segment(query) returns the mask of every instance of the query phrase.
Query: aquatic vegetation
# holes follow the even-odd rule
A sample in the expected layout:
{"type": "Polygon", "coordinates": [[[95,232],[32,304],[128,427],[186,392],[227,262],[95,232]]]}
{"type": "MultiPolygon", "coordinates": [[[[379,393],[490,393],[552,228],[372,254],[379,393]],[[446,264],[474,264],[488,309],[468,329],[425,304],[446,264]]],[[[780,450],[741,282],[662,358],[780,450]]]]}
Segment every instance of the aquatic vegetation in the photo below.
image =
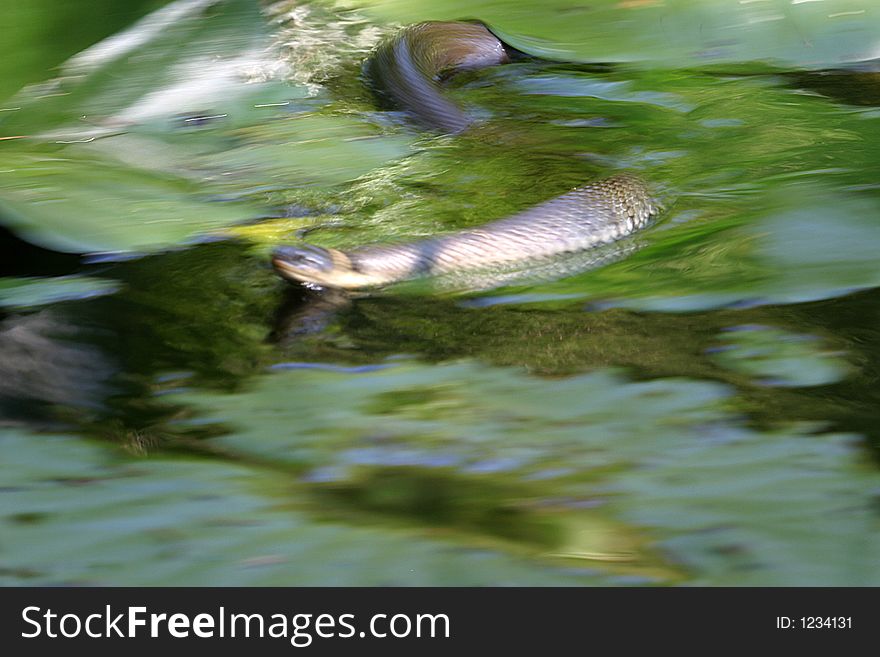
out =
{"type": "MultiPolygon", "coordinates": [[[[797,585],[877,585],[880,373],[880,195],[876,179],[880,128],[875,73],[821,70],[844,64],[866,69],[877,54],[878,15],[861,0],[743,3],[722,0],[495,2],[364,0],[258,3],[241,0],[178,0],[76,55],[0,104],[0,246],[4,254],[0,293],[0,580],[6,584],[797,585]],[[666,210],[624,258],[589,272],[466,294],[407,283],[369,296],[345,298],[288,285],[273,275],[265,254],[277,244],[307,242],[342,249],[365,243],[417,239],[505,218],[591,179],[633,171],[657,188],[666,210]],[[475,128],[455,137],[426,134],[399,113],[380,110],[362,81],[360,63],[368,51],[403,22],[479,17],[526,55],[503,67],[468,72],[449,81],[448,92],[478,120],[475,128]]],[[[9,47],[21,48],[34,24],[9,47]]]]}

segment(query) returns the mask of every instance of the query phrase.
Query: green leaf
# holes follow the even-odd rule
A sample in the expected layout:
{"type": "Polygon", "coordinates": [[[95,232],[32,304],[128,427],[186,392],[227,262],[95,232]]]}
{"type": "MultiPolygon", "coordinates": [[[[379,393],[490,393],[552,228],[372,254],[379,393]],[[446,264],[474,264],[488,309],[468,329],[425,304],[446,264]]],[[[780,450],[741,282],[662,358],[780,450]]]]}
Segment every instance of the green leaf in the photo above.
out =
{"type": "Polygon", "coordinates": [[[108,449],[66,436],[29,435],[7,430],[0,433],[0,447],[5,455],[0,486],[0,581],[8,585],[395,585],[563,585],[595,581],[587,571],[531,563],[484,548],[466,548],[404,530],[372,529],[319,520],[295,508],[286,476],[242,465],[180,459],[135,460],[108,449]]]}
{"type": "MultiPolygon", "coordinates": [[[[559,380],[540,380],[513,370],[464,363],[428,366],[405,363],[350,370],[296,362],[256,383],[250,391],[229,395],[183,393],[177,398],[204,410],[197,423],[212,422],[226,428],[228,434],[211,440],[224,452],[286,464],[303,473],[306,480],[334,488],[373,490],[391,471],[415,469],[417,481],[444,471],[462,479],[463,506],[474,497],[466,482],[472,479],[509,483],[542,500],[587,499],[606,507],[615,520],[636,523],[672,561],[696,568],[685,580],[711,584],[867,584],[875,581],[880,532],[871,511],[880,477],[859,464],[858,440],[851,435],[809,435],[798,430],[763,432],[748,429],[721,404],[730,398],[724,386],[682,379],[631,382],[607,370],[559,380]]],[[[564,507],[556,512],[574,523],[577,513],[564,507]]],[[[392,511],[408,504],[400,500],[379,505],[392,511]]],[[[387,495],[406,497],[405,489],[391,488],[387,495]]]]}
{"type": "Polygon", "coordinates": [[[199,199],[199,191],[191,182],[167,176],[157,176],[145,171],[121,166],[116,162],[94,157],[87,153],[53,153],[44,147],[4,153],[4,162],[9,168],[0,173],[0,215],[7,226],[29,241],[54,250],[71,252],[118,251],[150,251],[192,239],[197,235],[253,216],[255,210],[246,206],[199,199]]]}
{"type": "Polygon", "coordinates": [[[845,379],[850,369],[840,353],[823,349],[818,339],[813,336],[792,333],[772,327],[756,325],[730,327],[726,332],[717,337],[721,345],[712,349],[715,359],[720,365],[743,373],[755,378],[756,382],[765,385],[778,385],[792,387],[826,385],[845,379]]]}
{"type": "Polygon", "coordinates": [[[3,112],[0,134],[13,138],[0,142],[0,222],[31,242],[59,251],[152,251],[183,243],[208,232],[266,215],[266,191],[319,185],[328,191],[408,152],[409,138],[384,136],[365,119],[333,114],[318,116],[310,112],[326,103],[318,84],[285,82],[285,62],[256,3],[244,0],[179,0],[149,16],[136,25],[70,59],[59,79],[24,90],[14,101],[17,111],[3,112]]]}
{"type": "Polygon", "coordinates": [[[70,276],[68,277],[40,278],[0,278],[0,306],[10,308],[24,308],[44,305],[61,301],[83,299],[112,293],[119,289],[117,282],[86,276],[70,276]]]}
{"type": "Polygon", "coordinates": [[[503,2],[475,2],[464,0],[345,0],[345,6],[361,8],[377,18],[403,23],[431,20],[459,20],[474,17],[487,23],[503,40],[524,52],[549,59],[588,62],[634,62],[644,66],[690,66],[722,62],[767,61],[803,67],[826,68],[878,58],[880,16],[871,0],[824,0],[820,2],[713,0],[594,0],[588,3],[567,0],[510,0],[503,2]]]}
{"type": "Polygon", "coordinates": [[[880,530],[876,519],[877,471],[855,461],[857,437],[849,435],[752,434],[741,432],[713,433],[687,450],[658,451],[644,468],[623,473],[608,489],[619,495],[616,506],[627,520],[663,531],[666,537],[659,546],[692,573],[689,582],[698,585],[727,586],[877,586],[880,582],[880,530]]]}

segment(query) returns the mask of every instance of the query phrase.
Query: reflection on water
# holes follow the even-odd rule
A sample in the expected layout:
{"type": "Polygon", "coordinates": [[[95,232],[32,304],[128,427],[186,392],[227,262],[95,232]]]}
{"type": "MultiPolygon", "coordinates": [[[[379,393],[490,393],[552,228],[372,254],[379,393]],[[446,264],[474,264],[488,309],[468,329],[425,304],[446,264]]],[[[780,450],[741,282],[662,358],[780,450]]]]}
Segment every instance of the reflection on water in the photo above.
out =
{"type": "Polygon", "coordinates": [[[109,65],[107,79],[86,77],[70,89],[69,108],[35,99],[27,117],[0,122],[2,134],[18,125],[29,139],[1,142],[0,212],[8,228],[0,290],[0,444],[8,467],[0,480],[0,581],[8,583],[211,584],[855,584],[877,584],[878,381],[880,358],[876,151],[880,117],[866,76],[673,70],[563,64],[527,59],[453,80],[451,93],[486,118],[484,126],[454,139],[420,135],[400,117],[377,111],[357,78],[360,55],[390,28],[369,10],[335,13],[310,4],[272,9],[281,22],[271,39],[244,4],[227,0],[209,16],[176,25],[192,38],[180,53],[158,37],[134,44],[143,58],[109,65]],[[302,235],[327,247],[418,237],[503,217],[612,170],[638,170],[667,196],[669,211],[644,237],[646,248],[597,271],[474,295],[430,294],[417,285],[365,296],[324,295],[279,282],[265,259],[266,246],[302,235]],[[91,142],[60,144],[33,135],[86,130],[72,114],[86,106],[136,114],[150,100],[150,60],[185,64],[194,49],[217,48],[237,62],[224,33],[287,54],[270,74],[292,76],[289,89],[233,80],[237,101],[217,111],[223,95],[168,105],[168,122],[155,116],[91,142]],[[20,237],[58,249],[150,251],[142,258],[56,256],[23,244],[20,237]],[[161,248],[242,219],[234,238],[161,248]],[[182,130],[181,116],[229,115],[182,130]]]}
{"type": "MultiPolygon", "coordinates": [[[[285,288],[241,244],[221,243],[115,266],[108,274],[125,284],[117,294],[54,307],[55,322],[80,338],[78,375],[92,381],[101,362],[119,364],[101,408],[66,418],[134,454],[199,454],[203,478],[214,479],[209,463],[243,469],[256,488],[239,516],[260,548],[222,555],[247,582],[250,560],[267,558],[276,576],[293,583],[315,582],[290,564],[291,541],[310,540],[290,527],[291,515],[272,508],[297,508],[297,522],[320,532],[350,527],[362,550],[374,549],[367,527],[392,537],[440,531],[439,551],[413,579],[384,575],[386,583],[433,582],[447,542],[511,556],[515,561],[498,567],[504,575],[476,577],[464,562],[452,564],[454,580],[467,583],[658,582],[755,583],[860,582],[874,553],[849,542],[865,540],[871,513],[870,473],[858,464],[863,444],[858,437],[874,417],[876,404],[870,383],[880,348],[880,336],[856,320],[877,306],[876,293],[819,303],[680,315],[619,310],[587,311],[579,301],[552,308],[525,306],[463,307],[456,299],[380,297],[338,303],[285,288]],[[852,363],[847,379],[833,381],[819,351],[801,355],[795,374],[806,380],[774,388],[735,359],[729,367],[716,348],[748,327],[777,333],[760,344],[763,356],[788,357],[789,343],[777,337],[798,327],[797,348],[823,347],[852,363]],[[785,514],[785,523],[760,501],[783,494],[788,505],[845,505],[846,513],[827,511],[839,526],[813,556],[801,553],[800,532],[812,532],[816,511],[785,514]],[[849,549],[848,571],[829,568],[825,554],[849,549]],[[519,565],[525,558],[537,569],[527,578],[519,565]]],[[[172,487],[169,504],[185,513],[187,466],[172,476],[160,459],[145,477],[172,487]]],[[[12,523],[21,542],[67,530],[48,510],[45,522],[12,523]]],[[[49,582],[65,578],[50,550],[37,562],[17,557],[31,576],[49,582]]],[[[139,581],[120,554],[84,545],[80,568],[99,558],[119,559],[118,581],[139,581]]],[[[216,539],[177,527],[172,516],[162,522],[178,544],[216,539]]],[[[81,381],[55,376],[54,388],[81,395],[81,381]]],[[[350,572],[350,582],[375,583],[376,573],[350,572]]],[[[133,508],[128,520],[148,532],[149,524],[133,508]]],[[[41,507],[19,497],[14,503],[39,515],[41,507]]],[[[66,341],[40,347],[51,358],[66,341]]],[[[213,491],[228,503],[234,493],[213,491]]]]}
{"type": "Polygon", "coordinates": [[[22,419],[29,417],[43,417],[48,406],[94,407],[100,405],[108,393],[107,383],[115,369],[105,353],[79,341],[77,327],[67,324],[52,308],[31,314],[7,318],[0,323],[0,404],[4,417],[22,419]]]}

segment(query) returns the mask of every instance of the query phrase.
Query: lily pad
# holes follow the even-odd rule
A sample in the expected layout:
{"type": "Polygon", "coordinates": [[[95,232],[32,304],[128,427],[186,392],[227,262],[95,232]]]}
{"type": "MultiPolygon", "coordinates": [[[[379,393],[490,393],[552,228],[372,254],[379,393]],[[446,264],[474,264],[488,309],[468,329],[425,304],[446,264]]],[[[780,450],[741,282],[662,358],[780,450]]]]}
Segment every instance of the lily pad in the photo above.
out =
{"type": "Polygon", "coordinates": [[[646,528],[673,561],[697,566],[694,582],[730,585],[733,573],[752,583],[801,584],[867,584],[875,576],[880,535],[872,509],[880,478],[860,465],[857,437],[844,435],[810,435],[794,427],[788,432],[755,432],[723,409],[731,397],[724,386],[680,379],[631,382],[607,370],[555,381],[536,379],[510,369],[484,367],[469,363],[426,366],[404,363],[373,370],[344,371],[293,364],[263,379],[249,391],[232,395],[182,393],[177,398],[202,409],[197,423],[213,423],[229,432],[211,441],[228,453],[290,465],[307,481],[343,487],[373,471],[415,469],[430,480],[431,472],[454,472],[459,477],[512,482],[539,490],[543,499],[587,498],[646,528]],[[739,574],[743,554],[749,554],[744,572],[739,574]]]}
{"type": "Polygon", "coordinates": [[[113,293],[119,288],[118,283],[104,279],[82,276],[72,276],[68,277],[44,278],[0,278],[0,306],[10,308],[24,308],[38,306],[68,300],[79,300],[113,293]]]}
{"type": "Polygon", "coordinates": [[[7,226],[29,241],[54,250],[78,253],[118,251],[144,252],[191,240],[198,234],[246,219],[259,211],[243,205],[207,201],[192,182],[167,176],[156,176],[147,171],[123,167],[116,162],[96,158],[87,153],[52,152],[40,147],[26,151],[4,152],[4,162],[9,168],[0,173],[0,215],[7,226]]]}
{"type": "Polygon", "coordinates": [[[294,508],[286,476],[241,465],[180,459],[137,460],[111,449],[66,436],[31,435],[4,430],[0,435],[5,464],[0,481],[0,581],[8,585],[442,585],[451,583],[477,585],[566,585],[604,581],[584,569],[541,566],[485,548],[467,549],[404,530],[378,530],[317,520],[294,508]]]}
{"type": "Polygon", "coordinates": [[[712,0],[594,0],[588,3],[569,0],[513,0],[501,3],[460,0],[345,0],[345,6],[360,8],[378,18],[406,23],[428,20],[449,20],[477,18],[487,23],[506,42],[527,53],[551,59],[592,62],[634,62],[644,66],[690,66],[723,62],[770,61],[791,66],[826,68],[878,59],[880,16],[871,0],[826,0],[819,2],[712,0]]]}
{"type": "Polygon", "coordinates": [[[659,546],[693,574],[689,581],[696,585],[729,586],[877,586],[880,582],[880,529],[875,508],[879,492],[877,472],[855,460],[856,435],[813,435],[753,434],[737,431],[713,432],[687,450],[658,452],[643,468],[622,473],[608,488],[618,495],[615,506],[627,520],[662,531],[666,537],[659,546]]]}
{"type": "Polygon", "coordinates": [[[546,289],[558,293],[578,287],[606,300],[608,304],[642,310],[682,312],[740,304],[750,305],[803,302],[829,298],[880,285],[880,268],[874,254],[880,245],[880,229],[873,219],[880,210],[880,205],[868,196],[838,195],[826,189],[786,184],[758,203],[762,210],[747,211],[726,226],[719,222],[714,228],[708,224],[658,234],[656,243],[619,266],[570,280],[546,289]]]}
{"type": "Polygon", "coordinates": [[[184,394],[178,400],[214,409],[209,417],[198,417],[199,424],[208,420],[230,424],[234,432],[215,441],[225,447],[300,466],[306,470],[331,466],[341,474],[362,464],[451,467],[477,473],[488,461],[497,461],[494,470],[516,472],[522,476],[536,474],[536,470],[573,467],[588,470],[610,466],[629,448],[640,450],[639,437],[664,432],[664,428],[655,426],[659,416],[675,412],[684,426],[702,424],[717,416],[710,403],[726,396],[723,386],[670,380],[659,383],[627,384],[609,372],[549,382],[522,376],[514,370],[486,368],[466,362],[432,367],[402,364],[356,375],[290,364],[291,371],[281,371],[262,379],[250,393],[225,397],[184,394]],[[586,425],[589,439],[599,444],[615,435],[613,446],[581,450],[586,425]],[[624,418],[613,418],[606,409],[624,404],[639,411],[624,418]],[[553,427],[538,428],[552,415],[553,427]],[[343,398],[346,404],[336,404],[331,400],[343,398]],[[542,440],[534,440],[537,430],[542,440]]]}
{"type": "Polygon", "coordinates": [[[714,359],[722,366],[750,375],[758,384],[791,387],[826,385],[840,381],[846,376],[850,368],[840,354],[822,348],[821,342],[814,336],[790,333],[773,327],[755,325],[734,326],[719,336],[720,345],[711,349],[714,359]]]}
{"type": "MultiPolygon", "coordinates": [[[[149,15],[128,29],[110,37],[73,57],[61,66],[61,75],[55,79],[25,88],[13,101],[18,110],[4,113],[1,127],[8,134],[71,140],[102,136],[136,128],[143,129],[161,119],[168,121],[180,115],[205,113],[223,118],[245,120],[235,108],[242,108],[247,114],[260,116],[261,112],[247,103],[258,103],[261,94],[267,103],[279,99],[281,82],[264,79],[272,62],[266,50],[269,44],[269,28],[257,5],[246,0],[178,0],[149,15]]],[[[291,98],[304,98],[310,93],[301,87],[289,86],[284,93],[291,98]]]]}
{"type": "Polygon", "coordinates": [[[58,79],[25,89],[15,100],[15,109],[2,114],[0,152],[5,166],[0,171],[0,221],[27,240],[52,249],[73,252],[114,251],[150,252],[188,241],[209,231],[267,215],[265,191],[319,185],[332,188],[408,152],[409,138],[386,136],[365,120],[339,115],[314,116],[313,111],[326,103],[317,84],[288,81],[285,60],[274,48],[269,22],[256,3],[239,0],[179,0],[69,60],[58,79]]]}

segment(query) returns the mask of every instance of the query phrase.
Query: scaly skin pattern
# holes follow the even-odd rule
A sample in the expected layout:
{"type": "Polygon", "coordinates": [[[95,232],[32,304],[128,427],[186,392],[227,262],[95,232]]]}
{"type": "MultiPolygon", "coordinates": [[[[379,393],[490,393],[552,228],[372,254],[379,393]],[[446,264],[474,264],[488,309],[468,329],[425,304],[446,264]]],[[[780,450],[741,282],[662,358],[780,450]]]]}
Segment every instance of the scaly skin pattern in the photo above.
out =
{"type": "MultiPolygon", "coordinates": [[[[479,271],[485,273],[498,272],[500,281],[513,269],[533,267],[552,272],[547,259],[589,250],[621,240],[648,224],[660,210],[643,181],[632,175],[620,175],[590,183],[511,217],[470,229],[410,243],[362,246],[345,252],[308,245],[279,247],[271,259],[280,276],[311,285],[351,290],[376,287],[424,276],[447,276],[479,271]]],[[[424,127],[453,134],[466,130],[473,122],[466,112],[443,94],[440,79],[459,70],[502,64],[509,60],[504,46],[486,27],[478,23],[456,22],[430,22],[409,26],[379,47],[364,67],[367,78],[374,90],[396,107],[406,110],[424,127]]],[[[595,263],[606,262],[614,255],[607,252],[596,256],[595,263]]]]}
{"type": "Polygon", "coordinates": [[[273,261],[280,274],[288,278],[320,286],[349,289],[376,287],[424,276],[443,276],[473,270],[509,269],[514,266],[525,267],[563,254],[574,253],[613,243],[646,226],[659,211],[642,180],[631,175],[619,175],[584,185],[558,197],[507,218],[470,229],[408,243],[362,246],[346,252],[316,247],[282,247],[276,251],[273,261]]]}
{"type": "Polygon", "coordinates": [[[393,106],[407,111],[422,127],[446,133],[458,133],[469,127],[474,121],[460,107],[444,95],[439,82],[444,75],[468,69],[476,69],[508,62],[508,55],[502,43],[484,26],[477,23],[455,22],[425,22],[404,28],[391,39],[380,46],[365,65],[365,75],[373,89],[393,106]]]}

